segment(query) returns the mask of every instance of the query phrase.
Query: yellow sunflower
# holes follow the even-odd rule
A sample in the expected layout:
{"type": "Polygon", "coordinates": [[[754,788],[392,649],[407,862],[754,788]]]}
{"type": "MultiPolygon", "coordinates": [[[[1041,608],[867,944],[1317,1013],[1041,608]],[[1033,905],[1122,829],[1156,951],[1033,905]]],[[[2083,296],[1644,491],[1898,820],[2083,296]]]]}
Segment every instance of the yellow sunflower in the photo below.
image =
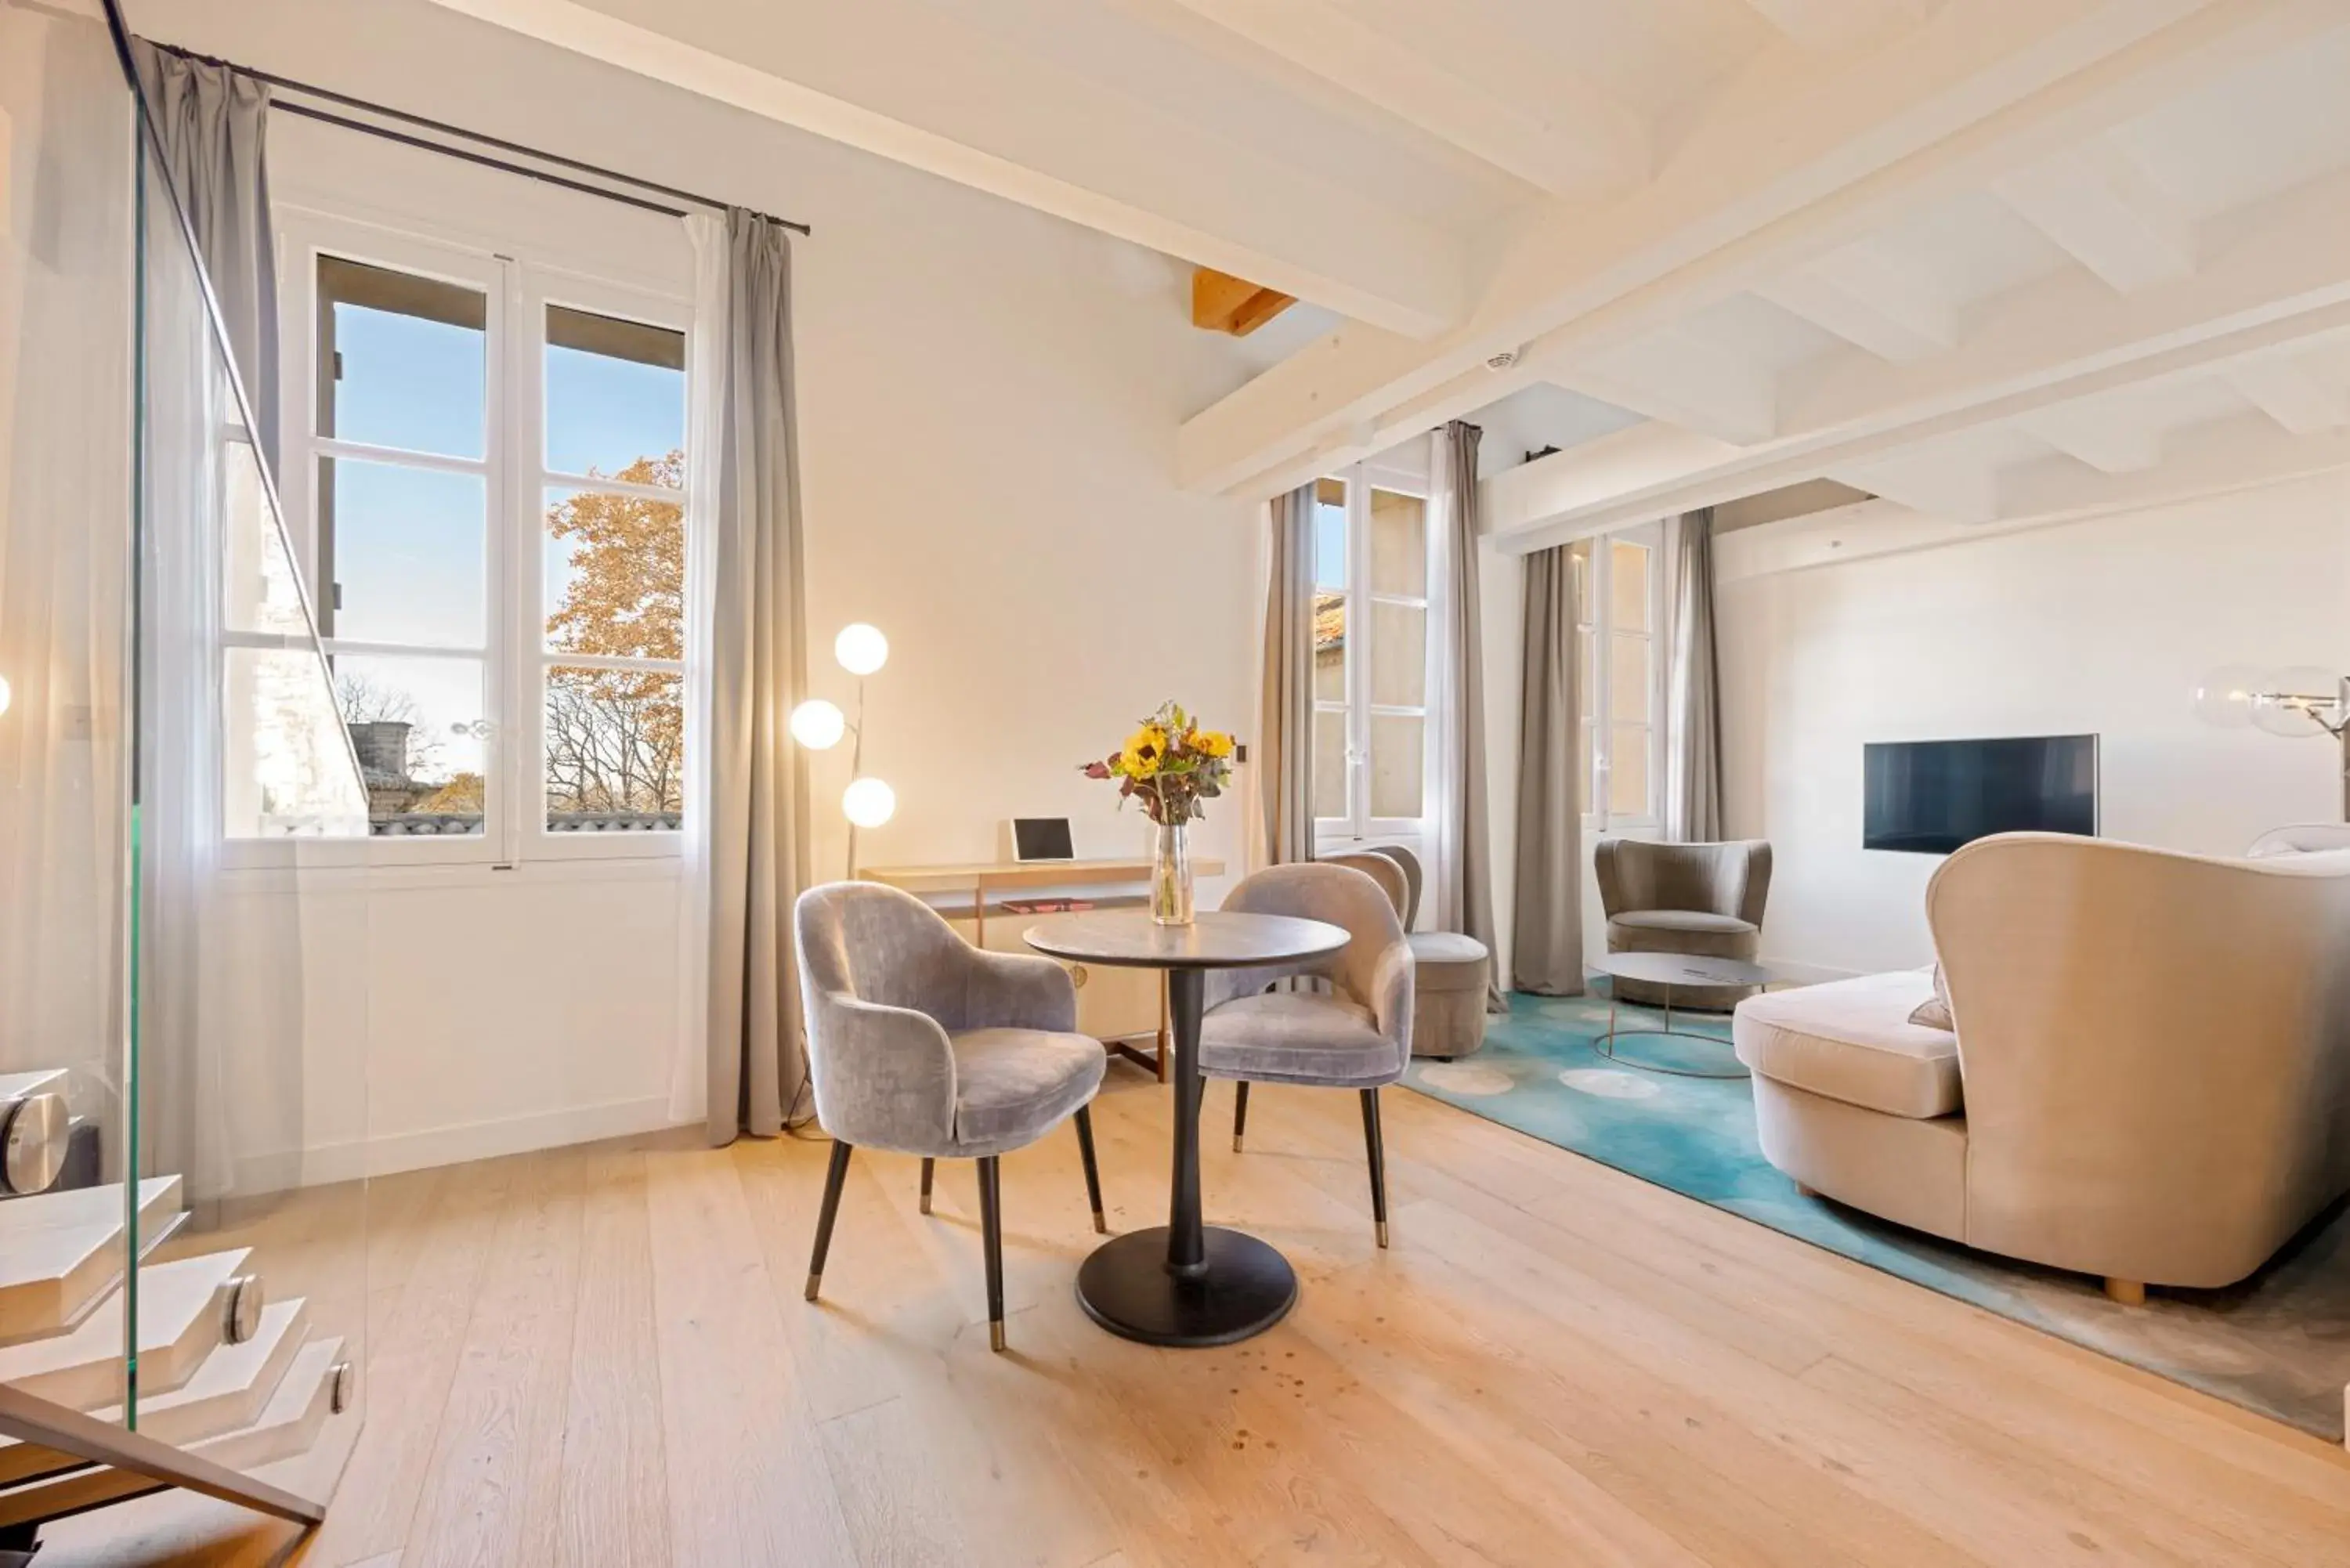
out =
{"type": "Polygon", "coordinates": [[[1146,780],[1156,775],[1166,754],[1168,744],[1168,732],[1159,725],[1147,724],[1130,735],[1121,751],[1122,770],[1130,777],[1146,780]]]}
{"type": "Polygon", "coordinates": [[[1234,740],[1228,732],[1210,731],[1198,731],[1191,735],[1189,742],[1191,749],[1209,757],[1220,759],[1230,757],[1234,752],[1234,740]]]}

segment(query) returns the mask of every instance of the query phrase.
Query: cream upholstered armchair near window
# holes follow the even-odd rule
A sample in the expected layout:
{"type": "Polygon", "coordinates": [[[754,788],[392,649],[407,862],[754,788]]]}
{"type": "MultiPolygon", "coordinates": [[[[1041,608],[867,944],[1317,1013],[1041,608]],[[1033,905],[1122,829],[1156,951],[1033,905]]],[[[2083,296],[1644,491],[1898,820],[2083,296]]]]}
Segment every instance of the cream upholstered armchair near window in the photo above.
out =
{"type": "Polygon", "coordinates": [[[1939,868],[1927,891],[1927,913],[1942,966],[1953,1031],[1921,1025],[1909,1013],[1933,992],[1925,971],[1879,975],[1757,996],[1740,1004],[1733,1027],[1739,1056],[1753,1070],[1758,1127],[1765,1158],[1809,1190],[1972,1247],[2105,1278],[2116,1300],[2140,1300],[2146,1283],[2216,1288],[2243,1279],[2350,1185],[2350,849],[2255,858],[2210,857],[2061,835],[2002,835],[1961,847],[1939,868]]]}
{"type": "MultiPolygon", "coordinates": [[[[1611,838],[1595,846],[1595,869],[1606,918],[1609,952],[1665,952],[1752,961],[1757,956],[1772,869],[1771,846],[1762,839],[1710,843],[1660,843],[1611,838]]],[[[1670,987],[1670,1001],[1677,1007],[1729,1009],[1749,992],[1745,987],[1670,987]]],[[[1617,977],[1610,981],[1617,999],[1661,1006],[1668,999],[1665,988],[1617,977]]]]}

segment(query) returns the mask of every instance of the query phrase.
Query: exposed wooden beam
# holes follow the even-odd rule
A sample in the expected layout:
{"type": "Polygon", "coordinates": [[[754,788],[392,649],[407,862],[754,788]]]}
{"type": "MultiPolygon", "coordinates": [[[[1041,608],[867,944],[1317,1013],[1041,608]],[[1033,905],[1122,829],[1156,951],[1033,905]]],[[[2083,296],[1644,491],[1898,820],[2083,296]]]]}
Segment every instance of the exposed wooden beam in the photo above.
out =
{"type": "Polygon", "coordinates": [[[1430,30],[1455,23],[1422,21],[1410,36],[1380,28],[1356,6],[1327,0],[1174,0],[1179,4],[1262,47],[1544,191],[1576,199],[1622,189],[1648,176],[1652,155],[1648,125],[1607,92],[1604,81],[1568,78],[1553,81],[1540,103],[1523,103],[1445,64],[1446,54],[1430,30]]]}
{"type": "Polygon", "coordinates": [[[1247,336],[1295,303],[1293,296],[1207,267],[1194,268],[1192,292],[1192,324],[1198,327],[1240,337],[1247,336]]]}
{"type": "Polygon", "coordinates": [[[1903,504],[1928,515],[1977,525],[1997,521],[2001,514],[2001,470],[1963,452],[1928,452],[1898,454],[1875,462],[1839,466],[1827,472],[1828,477],[1903,504]]]}
{"type": "Polygon", "coordinates": [[[1678,323],[1614,350],[1565,369],[1538,371],[1558,384],[1608,403],[1741,447],[1766,441],[1778,433],[1776,387],[1770,373],[1678,323]]]}
{"type": "Polygon", "coordinates": [[[1333,183],[1279,149],[1249,145],[1123,88],[1114,75],[1087,71],[1017,47],[957,9],[901,0],[744,6],[731,0],[663,0],[650,26],[616,15],[620,0],[432,0],[448,8],[687,90],[1315,303],[1407,338],[1454,326],[1464,311],[1468,252],[1462,240],[1368,193],[1333,183]]]}
{"type": "Polygon", "coordinates": [[[2010,173],[1993,183],[1993,191],[2011,207],[2110,286],[2126,293],[2191,275],[2197,264],[2194,231],[2117,150],[2101,139],[2010,173]]]}
{"type": "Polygon", "coordinates": [[[1271,493],[1329,463],[1361,457],[1347,432],[1367,422],[1377,442],[1389,442],[1504,394],[1522,372],[1489,379],[1480,368],[1496,351],[1531,349],[1565,358],[1612,346],[1856,240],[1925,198],[1964,191],[2149,109],[2194,87],[2341,25],[2340,8],[2319,0],[2253,0],[2208,7],[2191,0],[2120,5],[2069,0],[1970,0],[1857,61],[1774,52],[1689,137],[1655,181],[1618,202],[1541,221],[1500,254],[1491,284],[1465,326],[1421,344],[1353,325],[1332,333],[1188,420],[1178,440],[1179,475],[1194,489],[1271,493]]]}

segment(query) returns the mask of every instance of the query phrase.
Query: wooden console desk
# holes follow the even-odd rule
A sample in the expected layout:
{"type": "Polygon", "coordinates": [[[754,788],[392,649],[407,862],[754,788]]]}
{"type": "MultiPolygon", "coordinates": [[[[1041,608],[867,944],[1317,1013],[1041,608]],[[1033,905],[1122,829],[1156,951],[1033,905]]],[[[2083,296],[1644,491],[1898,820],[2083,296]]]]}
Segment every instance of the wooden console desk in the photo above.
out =
{"type": "MultiPolygon", "coordinates": [[[[1077,889],[1099,889],[1106,903],[1121,898],[1115,889],[1129,889],[1123,898],[1138,901],[1147,888],[1152,866],[1148,857],[1019,863],[1001,862],[859,867],[857,876],[931,899],[941,895],[966,898],[964,903],[933,903],[950,921],[967,919],[972,924],[967,939],[976,947],[987,948],[992,907],[1000,939],[1008,935],[1014,944],[1030,915],[1003,909],[1004,895],[1078,896],[1077,889]]],[[[1150,976],[1159,992],[1157,1029],[1142,1028],[1105,1040],[1111,1050],[1155,1072],[1164,1081],[1170,1056],[1163,974],[1150,976]],[[1154,1047],[1148,1054],[1130,1042],[1154,1036],[1154,1047]]],[[[1204,857],[1192,862],[1196,878],[1223,875],[1223,862],[1204,857]]]]}

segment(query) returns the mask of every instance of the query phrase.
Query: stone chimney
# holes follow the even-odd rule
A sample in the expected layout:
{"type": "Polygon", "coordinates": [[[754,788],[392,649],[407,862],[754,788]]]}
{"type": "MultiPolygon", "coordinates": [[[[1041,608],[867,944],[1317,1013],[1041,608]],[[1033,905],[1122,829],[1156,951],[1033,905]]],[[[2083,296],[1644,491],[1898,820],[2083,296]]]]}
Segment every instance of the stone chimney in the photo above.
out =
{"type": "Polygon", "coordinates": [[[407,722],[378,721],[348,724],[348,730],[364,776],[370,784],[407,780],[408,774],[408,747],[412,725],[407,722]]]}

